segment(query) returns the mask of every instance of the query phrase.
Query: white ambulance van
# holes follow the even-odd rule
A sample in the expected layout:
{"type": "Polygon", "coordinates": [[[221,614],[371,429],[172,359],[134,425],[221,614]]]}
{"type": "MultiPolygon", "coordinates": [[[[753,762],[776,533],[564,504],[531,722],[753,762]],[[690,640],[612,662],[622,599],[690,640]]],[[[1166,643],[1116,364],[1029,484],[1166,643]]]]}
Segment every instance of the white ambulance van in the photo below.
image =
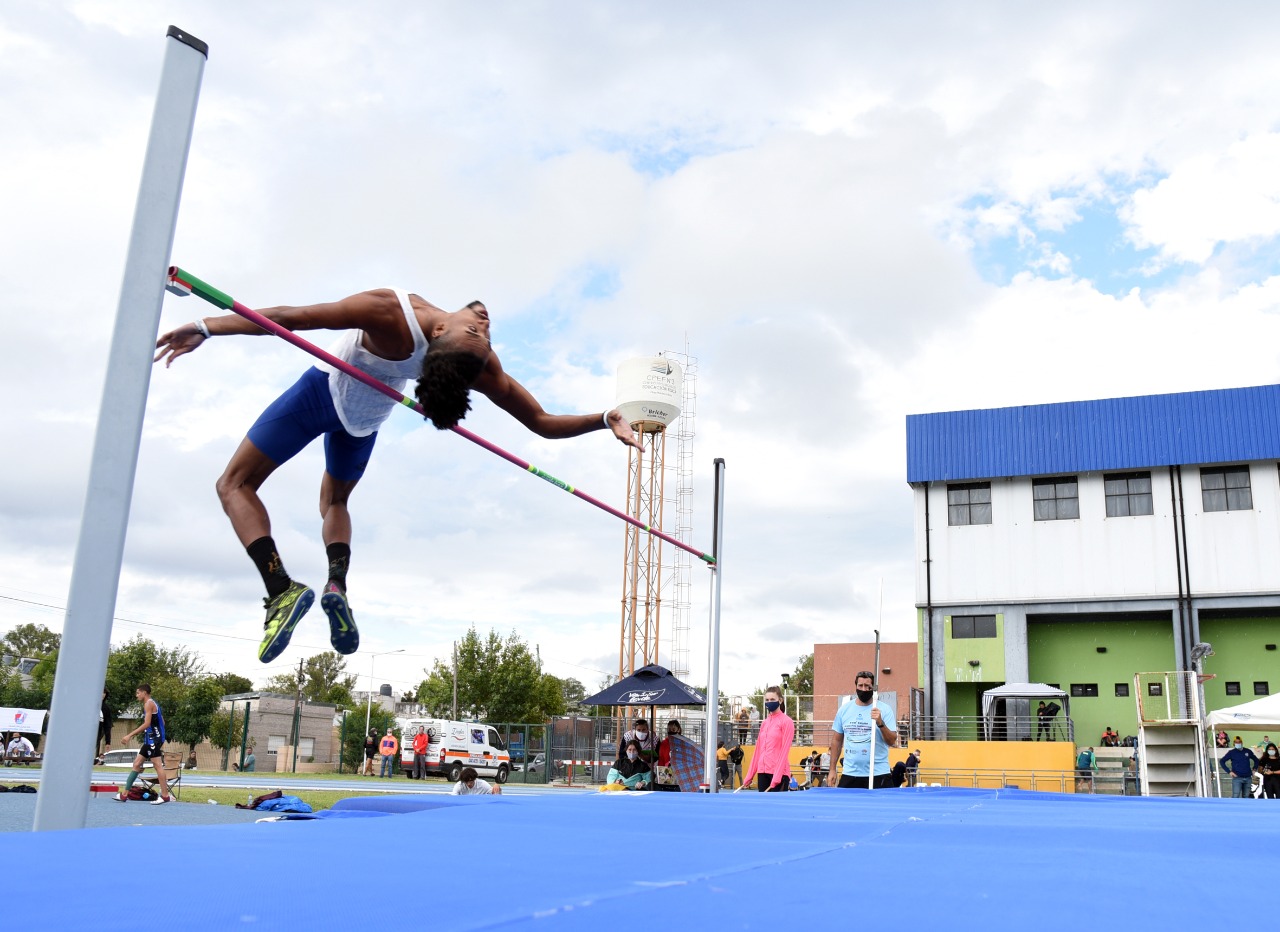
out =
{"type": "Polygon", "coordinates": [[[427,754],[427,773],[444,776],[451,782],[457,782],[464,767],[473,767],[481,777],[492,778],[499,784],[506,783],[511,769],[510,754],[495,728],[485,723],[413,718],[401,721],[401,762],[403,771],[412,778],[414,766],[413,739],[418,729],[422,728],[429,738],[427,754]]]}

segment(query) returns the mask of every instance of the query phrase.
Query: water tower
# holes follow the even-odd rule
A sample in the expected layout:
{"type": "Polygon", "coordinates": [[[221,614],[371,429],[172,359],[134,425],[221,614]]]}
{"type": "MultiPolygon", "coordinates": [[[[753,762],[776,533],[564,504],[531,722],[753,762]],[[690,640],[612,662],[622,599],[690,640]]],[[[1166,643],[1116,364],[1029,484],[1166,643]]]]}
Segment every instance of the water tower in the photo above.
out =
{"type": "MultiPolygon", "coordinates": [[[[686,354],[666,353],[627,360],[618,369],[617,410],[628,420],[641,439],[643,450],[629,449],[626,512],[643,524],[669,532],[683,540],[690,534],[692,480],[681,475],[691,456],[685,448],[691,444],[692,387],[697,363],[686,354]],[[677,433],[676,494],[672,500],[667,493],[666,442],[672,423],[686,414],[677,433]],[[674,502],[673,514],[666,512],[670,501],[674,502]]],[[[648,664],[658,663],[664,586],[675,590],[672,608],[678,613],[682,598],[688,611],[687,565],[681,577],[678,556],[674,567],[664,567],[662,541],[628,524],[625,529],[619,663],[619,679],[648,664]],[[664,580],[664,568],[670,573],[664,580]]],[[[670,666],[677,675],[688,674],[687,618],[682,629],[678,619],[671,630],[670,666]]]]}

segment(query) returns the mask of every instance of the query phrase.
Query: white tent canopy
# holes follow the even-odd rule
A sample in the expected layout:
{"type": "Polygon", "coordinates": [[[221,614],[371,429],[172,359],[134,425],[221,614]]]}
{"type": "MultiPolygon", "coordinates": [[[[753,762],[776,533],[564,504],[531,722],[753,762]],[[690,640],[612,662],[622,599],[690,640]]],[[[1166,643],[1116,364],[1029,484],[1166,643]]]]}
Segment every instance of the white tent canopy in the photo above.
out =
{"type": "Polygon", "coordinates": [[[1210,730],[1225,729],[1255,730],[1264,731],[1275,729],[1280,730],[1280,692],[1238,705],[1210,712],[1206,717],[1206,725],[1210,730]]]}
{"type": "Polygon", "coordinates": [[[997,726],[996,718],[1005,719],[1003,732],[1006,740],[1029,740],[1031,735],[1031,725],[1036,719],[1030,708],[1031,701],[1042,700],[1061,700],[1065,716],[1069,723],[1069,696],[1064,690],[1041,683],[1013,683],[984,691],[982,701],[985,740],[991,740],[1003,730],[997,726]],[[998,714],[1002,707],[1006,710],[1003,714],[998,714]],[[1006,701],[998,706],[998,700],[1006,701]],[[1015,704],[1010,700],[1022,700],[1015,704]]]}

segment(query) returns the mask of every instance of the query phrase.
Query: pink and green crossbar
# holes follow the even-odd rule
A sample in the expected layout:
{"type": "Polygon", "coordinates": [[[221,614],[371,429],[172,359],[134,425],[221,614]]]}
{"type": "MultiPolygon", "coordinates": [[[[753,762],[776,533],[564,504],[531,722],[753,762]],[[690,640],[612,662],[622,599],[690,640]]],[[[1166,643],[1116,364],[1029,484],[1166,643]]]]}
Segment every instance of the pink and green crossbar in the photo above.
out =
{"type": "MultiPolygon", "coordinates": [[[[425,412],[416,401],[346,362],[321,349],[179,267],[173,266],[168,271],[168,289],[178,295],[194,294],[218,308],[234,312],[377,391],[423,416],[425,412]]],[[[697,557],[709,565],[715,565],[715,558],[618,510],[460,426],[453,426],[450,430],[494,454],[637,528],[650,534],[697,557]]]]}

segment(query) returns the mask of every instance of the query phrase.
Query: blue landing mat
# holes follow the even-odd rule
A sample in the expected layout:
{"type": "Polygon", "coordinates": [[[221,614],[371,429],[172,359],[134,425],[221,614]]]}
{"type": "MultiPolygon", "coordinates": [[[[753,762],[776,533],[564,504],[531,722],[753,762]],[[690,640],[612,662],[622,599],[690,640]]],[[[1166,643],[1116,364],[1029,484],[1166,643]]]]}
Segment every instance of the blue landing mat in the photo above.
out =
{"type": "Polygon", "coordinates": [[[391,895],[407,909],[422,907],[422,925],[437,929],[608,929],[624,923],[681,931],[692,926],[777,930],[816,923],[863,928],[1073,930],[1112,919],[1124,927],[1197,929],[1233,916],[1232,904],[1256,902],[1280,875],[1280,806],[1268,801],[1129,798],[922,788],[870,793],[826,789],[794,794],[604,794],[456,799],[382,799],[381,804],[417,810],[382,818],[352,818],[242,825],[150,828],[114,829],[0,836],[0,862],[24,892],[23,929],[133,929],[139,925],[135,908],[112,906],[143,892],[129,881],[143,868],[181,905],[182,930],[274,930],[370,928],[369,904],[391,895]]]}

